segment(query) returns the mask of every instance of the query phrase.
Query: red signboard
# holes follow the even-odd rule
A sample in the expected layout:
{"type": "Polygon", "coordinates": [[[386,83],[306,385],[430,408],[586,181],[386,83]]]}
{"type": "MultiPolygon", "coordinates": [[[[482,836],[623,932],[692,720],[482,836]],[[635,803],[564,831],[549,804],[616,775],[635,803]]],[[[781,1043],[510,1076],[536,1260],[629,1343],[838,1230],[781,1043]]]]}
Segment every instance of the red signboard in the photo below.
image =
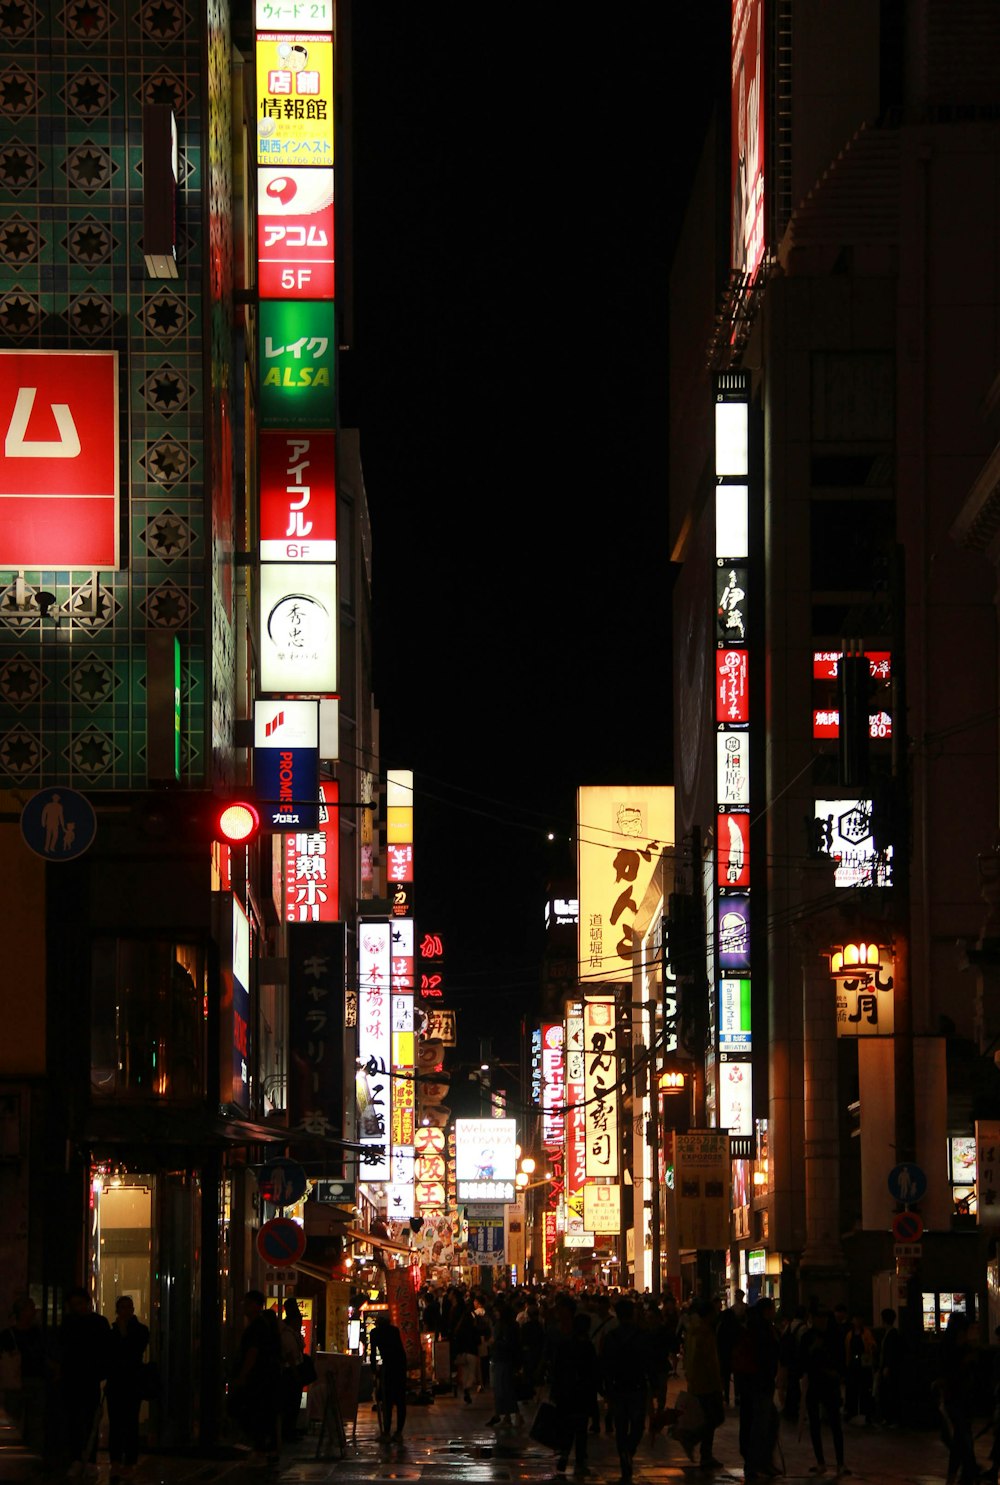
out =
{"type": "Polygon", "coordinates": [[[332,169],[261,168],[258,172],[258,289],[261,299],[332,299],[334,295],[334,173],[332,169]]]}
{"type": "Polygon", "coordinates": [[[749,813],[721,812],[718,818],[718,886],[728,888],[737,888],[750,886],[750,868],[749,813]]]}
{"type": "Polygon", "coordinates": [[[765,149],[764,0],[732,0],[731,83],[732,267],[753,278],[765,252],[765,149]]]}
{"type": "Polygon", "coordinates": [[[10,568],[55,569],[118,568],[119,562],[118,352],[34,351],[0,350],[0,563],[10,568]]]}
{"type": "Polygon", "coordinates": [[[320,784],[319,831],[292,833],[285,835],[285,914],[287,922],[336,922],[340,919],[339,904],[339,782],[327,780],[320,784]]]}
{"type": "Polygon", "coordinates": [[[331,433],[262,432],[260,436],[260,556],[263,561],[333,562],[336,558],[335,434],[331,433]]]}
{"type": "Polygon", "coordinates": [[[734,724],[747,722],[749,718],[748,654],[745,649],[729,649],[717,651],[716,718],[716,722],[734,724]]]}

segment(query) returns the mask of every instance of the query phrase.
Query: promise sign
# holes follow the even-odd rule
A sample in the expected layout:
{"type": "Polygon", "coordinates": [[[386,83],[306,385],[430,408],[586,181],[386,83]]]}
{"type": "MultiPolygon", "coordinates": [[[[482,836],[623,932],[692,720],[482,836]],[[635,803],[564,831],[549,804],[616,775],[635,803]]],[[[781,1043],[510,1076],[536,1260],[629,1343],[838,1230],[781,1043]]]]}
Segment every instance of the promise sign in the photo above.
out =
{"type": "Polygon", "coordinates": [[[3,351],[0,359],[0,562],[13,569],[118,568],[119,560],[118,353],[113,351],[3,351]]]}

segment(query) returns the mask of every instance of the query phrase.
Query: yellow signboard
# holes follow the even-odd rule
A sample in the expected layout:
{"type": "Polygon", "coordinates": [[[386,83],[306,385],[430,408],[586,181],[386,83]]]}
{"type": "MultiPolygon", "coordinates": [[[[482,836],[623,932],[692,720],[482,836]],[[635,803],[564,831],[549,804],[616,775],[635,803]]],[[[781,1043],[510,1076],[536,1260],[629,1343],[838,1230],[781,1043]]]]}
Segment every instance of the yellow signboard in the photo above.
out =
{"type": "Polygon", "coordinates": [[[334,165],[334,49],[332,35],[262,32],[256,35],[257,115],[257,162],[262,165],[300,167],[334,165]]]}
{"type": "Polygon", "coordinates": [[[602,1185],[588,1183],[583,1189],[583,1219],[585,1229],[594,1234],[619,1234],[621,1225],[620,1185],[616,1184],[602,1185]]]}
{"type": "Polygon", "coordinates": [[[630,982],[636,945],[633,929],[661,855],[674,845],[674,792],[666,786],[629,786],[607,787],[581,786],[578,791],[579,956],[581,984],[586,988],[603,981],[630,982]]]}

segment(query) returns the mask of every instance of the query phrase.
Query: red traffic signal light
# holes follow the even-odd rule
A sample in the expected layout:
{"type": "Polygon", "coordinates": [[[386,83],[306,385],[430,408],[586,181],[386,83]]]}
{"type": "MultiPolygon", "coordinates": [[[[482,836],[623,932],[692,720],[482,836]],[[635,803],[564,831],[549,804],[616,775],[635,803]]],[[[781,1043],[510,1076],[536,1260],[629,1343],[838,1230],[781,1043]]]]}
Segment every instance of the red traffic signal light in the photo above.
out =
{"type": "Polygon", "coordinates": [[[254,804],[245,800],[231,800],[219,806],[215,815],[215,838],[226,845],[235,846],[246,846],[258,835],[260,827],[260,815],[254,804]]]}

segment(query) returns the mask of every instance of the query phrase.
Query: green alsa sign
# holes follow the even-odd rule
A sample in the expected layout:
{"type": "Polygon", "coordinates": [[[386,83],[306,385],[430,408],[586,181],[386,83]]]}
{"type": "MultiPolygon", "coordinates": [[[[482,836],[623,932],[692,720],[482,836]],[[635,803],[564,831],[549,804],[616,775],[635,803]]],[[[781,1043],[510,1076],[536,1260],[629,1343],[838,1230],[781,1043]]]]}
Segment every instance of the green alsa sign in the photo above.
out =
{"type": "Polygon", "coordinates": [[[333,303],[318,301],[261,301],[259,308],[260,342],[260,423],[263,428],[334,428],[336,421],[334,373],[336,348],[333,303]]]}

